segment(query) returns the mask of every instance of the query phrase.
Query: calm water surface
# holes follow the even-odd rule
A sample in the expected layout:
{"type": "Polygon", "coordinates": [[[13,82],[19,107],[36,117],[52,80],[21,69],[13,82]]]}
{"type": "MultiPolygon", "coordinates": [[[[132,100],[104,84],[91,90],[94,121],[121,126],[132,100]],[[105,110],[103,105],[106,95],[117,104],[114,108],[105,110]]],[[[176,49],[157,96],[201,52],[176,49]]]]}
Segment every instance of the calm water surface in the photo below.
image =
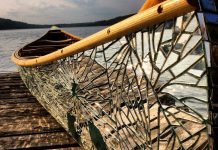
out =
{"type": "MultiPolygon", "coordinates": [[[[16,65],[14,65],[10,58],[13,52],[16,50],[21,48],[27,44],[39,38],[46,33],[49,29],[26,29],[24,30],[6,30],[0,31],[0,72],[9,72],[16,71],[17,69],[16,65]]],[[[66,31],[80,37],[86,37],[106,27],[76,27],[74,28],[62,28],[66,31]]]]}

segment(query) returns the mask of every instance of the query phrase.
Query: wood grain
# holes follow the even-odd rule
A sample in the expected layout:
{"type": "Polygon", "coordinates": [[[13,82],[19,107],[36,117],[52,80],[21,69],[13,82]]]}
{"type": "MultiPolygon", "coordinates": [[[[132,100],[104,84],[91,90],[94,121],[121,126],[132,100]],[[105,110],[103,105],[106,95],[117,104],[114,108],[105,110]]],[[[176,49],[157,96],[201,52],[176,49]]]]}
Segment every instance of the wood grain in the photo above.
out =
{"type": "Polygon", "coordinates": [[[77,150],[81,149],[78,144],[74,141],[72,137],[67,134],[66,132],[56,121],[38,102],[29,92],[22,81],[18,73],[2,73],[0,76],[0,149],[40,149],[77,150]]]}

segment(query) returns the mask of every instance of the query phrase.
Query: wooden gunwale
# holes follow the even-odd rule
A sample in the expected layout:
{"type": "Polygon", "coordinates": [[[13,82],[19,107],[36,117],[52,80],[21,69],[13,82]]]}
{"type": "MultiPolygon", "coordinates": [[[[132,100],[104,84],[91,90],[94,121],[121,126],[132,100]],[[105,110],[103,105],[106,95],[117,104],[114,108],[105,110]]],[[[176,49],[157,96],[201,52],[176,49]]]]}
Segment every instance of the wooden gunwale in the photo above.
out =
{"type": "Polygon", "coordinates": [[[148,9],[149,8],[150,8],[166,0],[146,0],[145,2],[140,9],[138,13],[140,13],[148,9]]]}
{"type": "MultiPolygon", "coordinates": [[[[163,21],[177,17],[181,15],[195,10],[196,7],[191,4],[188,0],[170,0],[159,4],[158,5],[148,9],[145,11],[137,14],[127,19],[109,27],[86,38],[66,47],[58,50],[49,54],[37,58],[29,59],[25,59],[16,54],[19,52],[17,51],[13,54],[11,58],[14,63],[20,66],[35,66],[44,64],[78,53],[92,48],[105,43],[116,39],[122,36],[127,35],[142,29],[148,26],[159,23],[163,21]]],[[[67,33],[65,32],[65,34],[69,34],[67,33]]]]}

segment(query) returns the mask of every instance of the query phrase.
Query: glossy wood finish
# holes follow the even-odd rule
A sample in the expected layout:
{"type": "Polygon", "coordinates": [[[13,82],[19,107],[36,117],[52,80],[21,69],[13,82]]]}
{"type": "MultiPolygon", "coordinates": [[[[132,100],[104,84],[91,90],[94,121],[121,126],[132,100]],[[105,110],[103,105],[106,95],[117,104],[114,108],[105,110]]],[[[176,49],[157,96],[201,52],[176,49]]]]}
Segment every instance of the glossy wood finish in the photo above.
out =
{"type": "Polygon", "coordinates": [[[146,0],[142,7],[140,8],[139,13],[140,13],[158,4],[166,0],[146,0]]]}

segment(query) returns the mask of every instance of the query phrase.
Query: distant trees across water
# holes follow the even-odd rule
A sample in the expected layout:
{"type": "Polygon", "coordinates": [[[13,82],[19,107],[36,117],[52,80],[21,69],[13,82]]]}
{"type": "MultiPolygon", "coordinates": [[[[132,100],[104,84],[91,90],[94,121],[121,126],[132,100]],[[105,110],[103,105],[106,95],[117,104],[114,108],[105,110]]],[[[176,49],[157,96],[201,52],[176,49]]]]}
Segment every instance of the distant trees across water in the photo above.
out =
{"type": "MultiPolygon", "coordinates": [[[[23,22],[18,21],[14,21],[9,19],[0,18],[0,30],[18,29],[23,29],[40,28],[49,28],[54,24],[49,25],[45,25],[31,24],[23,22]]],[[[103,20],[94,22],[76,23],[64,24],[55,24],[56,26],[61,27],[80,27],[97,26],[109,26],[121,21],[133,15],[134,14],[129,14],[131,15],[121,16],[111,19],[107,20],[103,20]]]]}

